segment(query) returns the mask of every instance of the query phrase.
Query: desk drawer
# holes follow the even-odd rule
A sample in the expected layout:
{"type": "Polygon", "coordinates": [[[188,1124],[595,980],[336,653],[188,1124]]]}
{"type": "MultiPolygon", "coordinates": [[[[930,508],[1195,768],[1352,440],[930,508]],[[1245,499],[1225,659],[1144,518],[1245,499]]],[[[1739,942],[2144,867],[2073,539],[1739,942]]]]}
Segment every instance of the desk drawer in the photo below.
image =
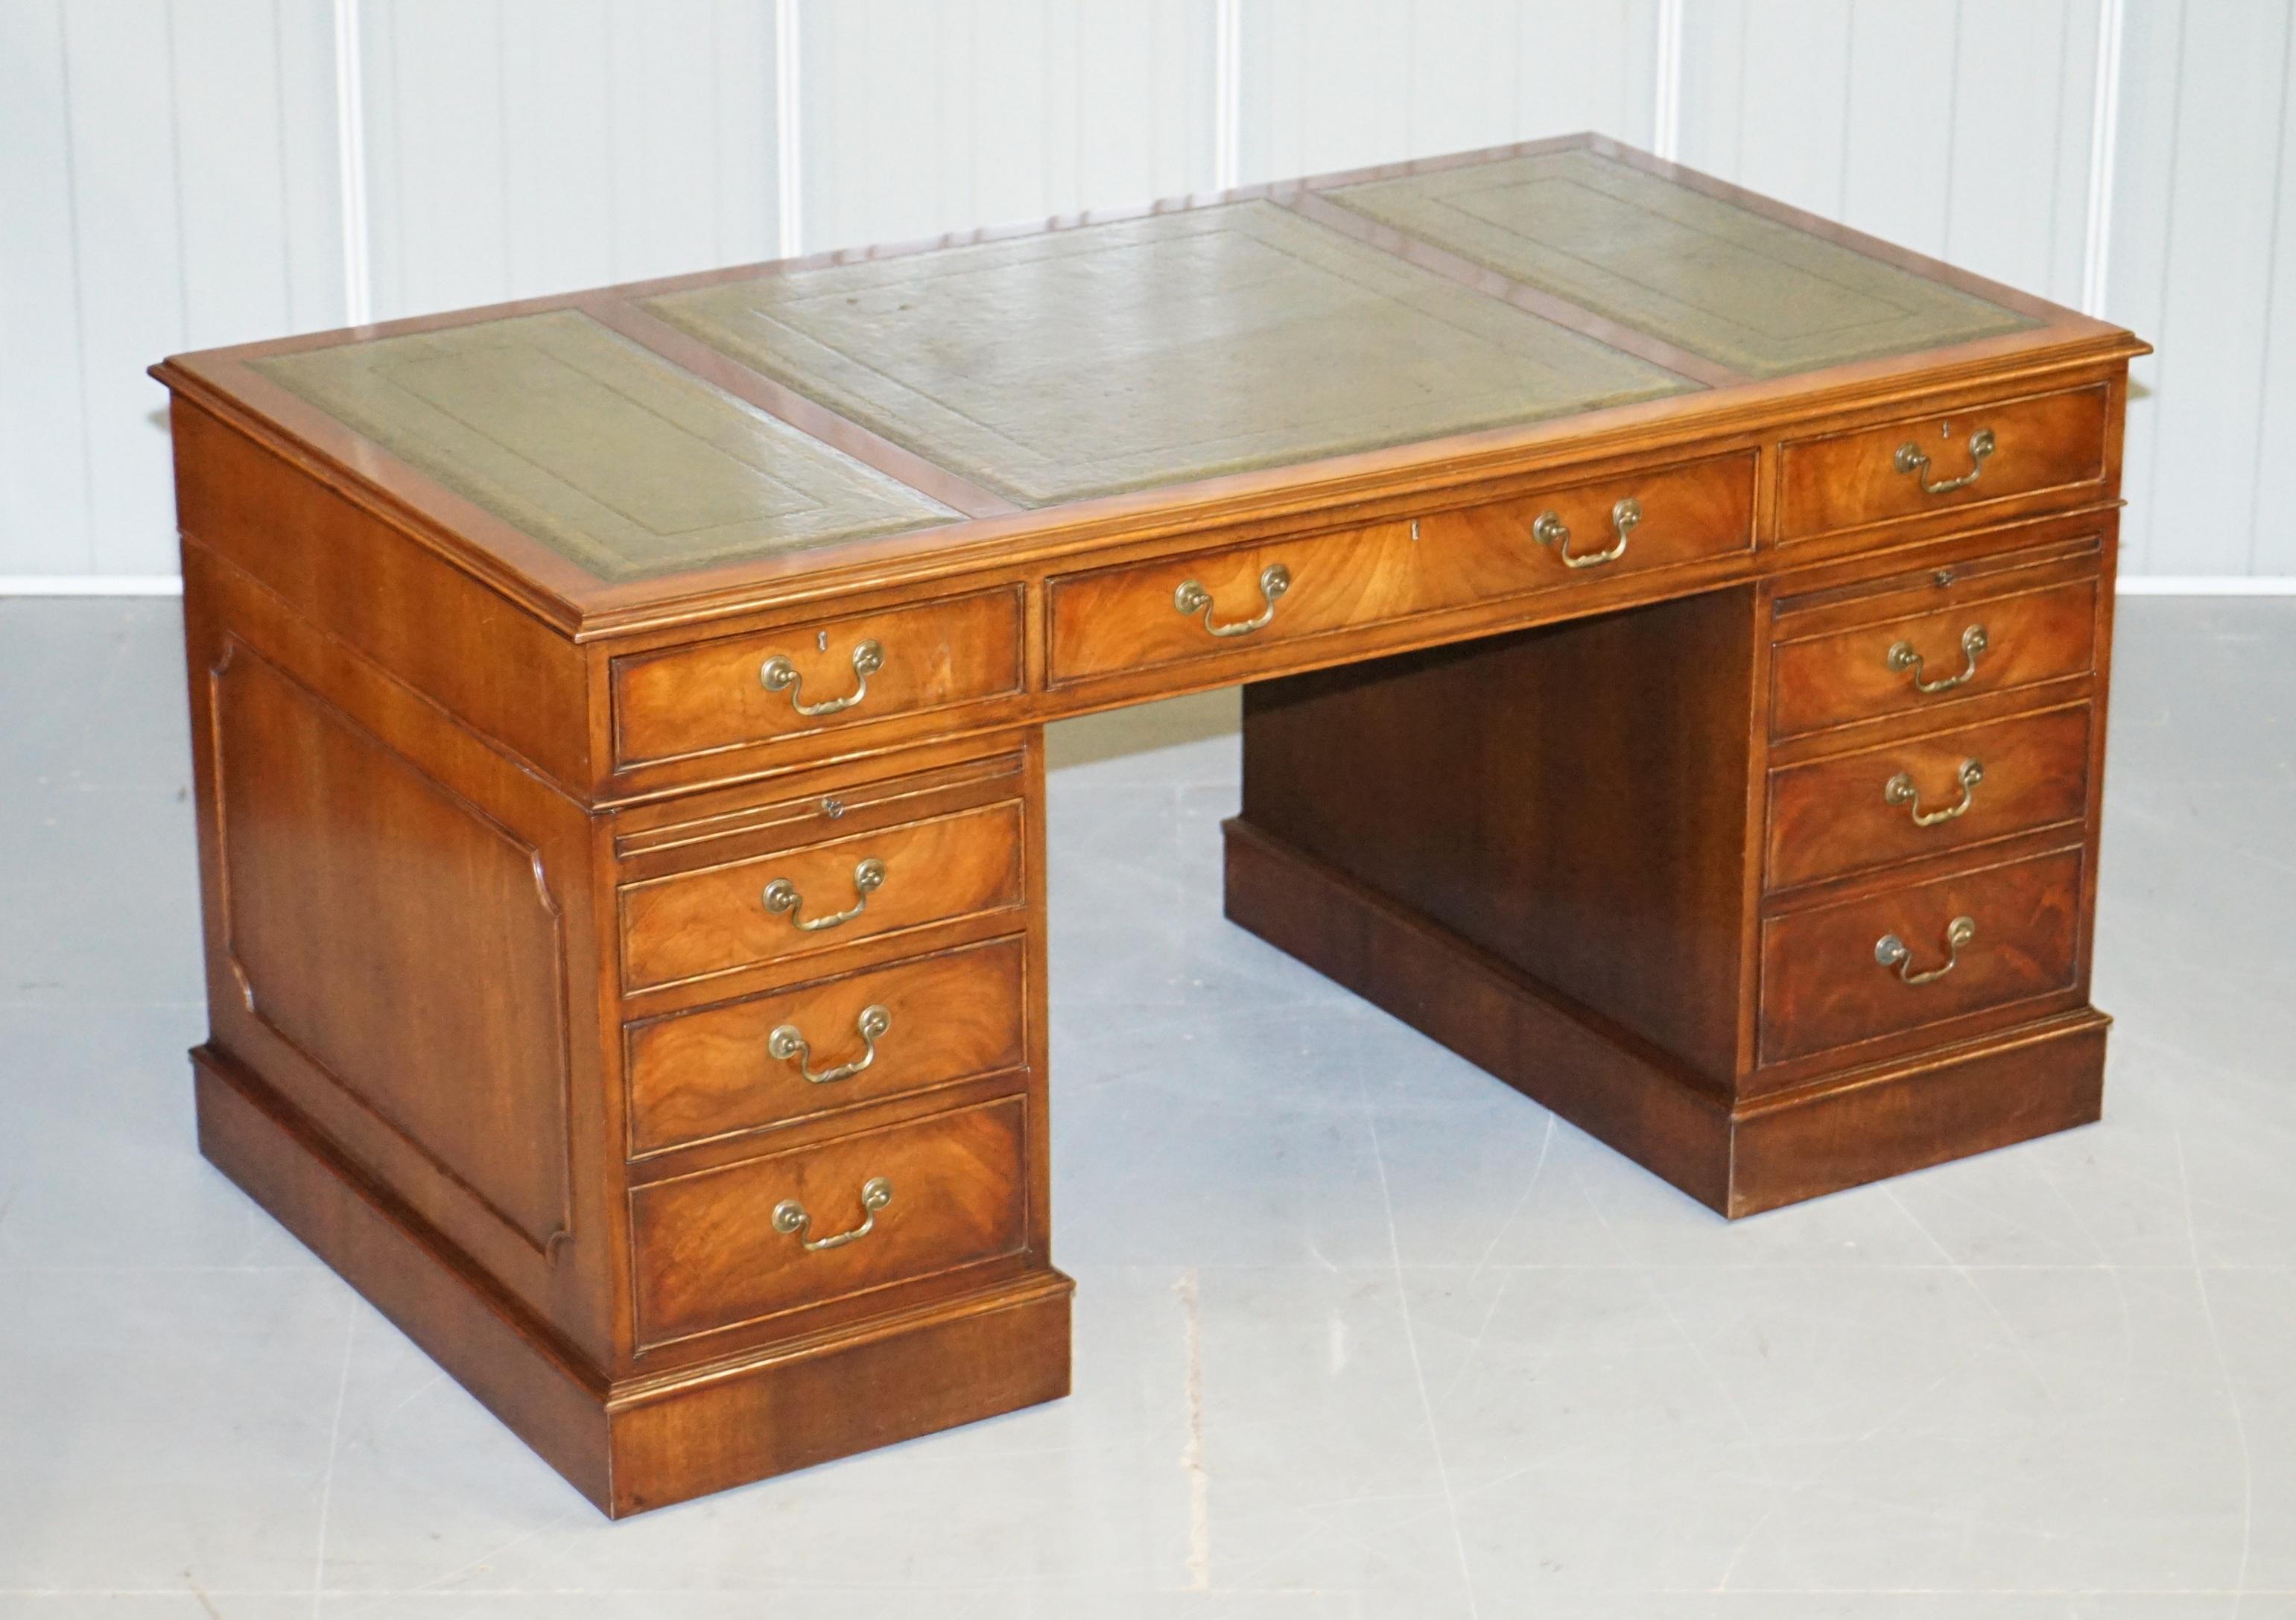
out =
{"type": "Polygon", "coordinates": [[[964,917],[1021,908],[1026,899],[1024,811],[1021,803],[1008,800],[830,841],[624,885],[619,895],[625,988],[634,992],[835,949],[853,942],[964,917]]]}
{"type": "Polygon", "coordinates": [[[1941,610],[1910,610],[1871,623],[1779,644],[1773,658],[1772,731],[1776,737],[1797,735],[1852,722],[1932,710],[1948,711],[1958,700],[2087,672],[2094,667],[2098,581],[2091,576],[2016,594],[1960,600],[1941,610]]]}
{"type": "Polygon", "coordinates": [[[2091,710],[2084,704],[1989,724],[1937,733],[1776,770],[1770,776],[1766,886],[1773,890],[1936,854],[2083,816],[2087,802],[2091,710]]]}
{"type": "Polygon", "coordinates": [[[952,1270],[1021,1250],[1027,1241],[1026,1100],[1015,1096],[639,1187],[630,1192],[638,1343],[648,1348],[795,1308],[952,1270]]]}
{"type": "Polygon", "coordinates": [[[1754,462],[1749,453],[1368,527],[1055,578],[1049,590],[1051,677],[1056,683],[1156,667],[1337,632],[1521,593],[1751,551],[1754,462]]]}
{"type": "Polygon", "coordinates": [[[1765,920],[1762,928],[1760,1040],[1763,1060],[1776,1062],[1915,1028],[2069,987],[2075,982],[2077,925],[2083,877],[2082,853],[2077,849],[2054,853],[1765,920]]]}
{"type": "Polygon", "coordinates": [[[899,1096],[963,1079],[1020,1068],[1026,1064],[1026,979],[1022,941],[998,941],[631,1025],[625,1034],[633,1158],[761,1128],[830,1109],[899,1096]]]}
{"type": "Polygon", "coordinates": [[[905,716],[1019,691],[1022,688],[1021,593],[1006,589],[856,618],[828,619],[613,660],[611,678],[615,762],[620,769],[905,716]]]}
{"type": "Polygon", "coordinates": [[[1833,436],[1788,442],[1782,447],[1779,536],[1787,541],[1836,530],[2051,490],[2067,490],[2067,503],[2103,496],[2109,401],[2105,383],[1900,421],[1833,436]]]}

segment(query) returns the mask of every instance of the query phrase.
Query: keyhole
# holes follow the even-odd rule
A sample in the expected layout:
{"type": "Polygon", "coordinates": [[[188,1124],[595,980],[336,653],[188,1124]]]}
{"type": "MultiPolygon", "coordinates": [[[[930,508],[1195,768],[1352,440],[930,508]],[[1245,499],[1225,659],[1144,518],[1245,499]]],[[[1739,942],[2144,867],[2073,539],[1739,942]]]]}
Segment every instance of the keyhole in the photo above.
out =
{"type": "Polygon", "coordinates": [[[826,630],[817,632],[816,643],[817,650],[824,652],[827,651],[828,642],[826,630]]]}
{"type": "Polygon", "coordinates": [[[1420,521],[1415,520],[1411,522],[1409,533],[1410,540],[1415,544],[1420,539],[1420,521]]]}
{"type": "Polygon", "coordinates": [[[1940,438],[1950,438],[1950,426],[1949,422],[1941,422],[1940,429],[1940,438]]]}

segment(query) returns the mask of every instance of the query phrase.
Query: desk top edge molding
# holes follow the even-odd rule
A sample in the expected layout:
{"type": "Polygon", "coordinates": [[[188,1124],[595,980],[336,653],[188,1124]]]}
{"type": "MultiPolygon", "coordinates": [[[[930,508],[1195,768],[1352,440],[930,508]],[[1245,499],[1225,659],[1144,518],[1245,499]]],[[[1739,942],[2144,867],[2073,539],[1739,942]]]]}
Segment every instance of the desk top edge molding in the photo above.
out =
{"type": "MultiPolygon", "coordinates": [[[[152,370],[177,397],[307,470],[555,630],[578,642],[745,616],[866,590],[901,588],[1166,541],[1200,546],[1218,530],[1284,522],[1345,521],[1344,509],[1512,478],[1600,467],[1662,449],[1668,461],[1743,444],[1800,422],[1939,397],[1964,386],[2049,385],[2104,375],[2150,348],[2124,330],[1973,275],[1597,135],[1578,135],[1033,222],[480,307],[172,356],[152,370]],[[1013,505],[812,399],[775,399],[791,391],[713,348],[709,382],[960,513],[947,523],[620,583],[607,582],[258,372],[251,363],[279,355],[549,312],[583,312],[691,375],[693,342],[638,307],[644,298],[785,272],[862,263],[1252,200],[1296,201],[1345,186],[1571,149],[1589,151],[2024,315],[2036,324],[2001,335],[1760,380],[1708,384],[1657,398],[1190,481],[1024,508],[1013,505]],[[649,324],[681,342],[655,342],[649,324]]],[[[1341,233],[1368,247],[1382,225],[1341,233]]],[[[1588,311],[1581,332],[1613,324],[1588,311]]]]}

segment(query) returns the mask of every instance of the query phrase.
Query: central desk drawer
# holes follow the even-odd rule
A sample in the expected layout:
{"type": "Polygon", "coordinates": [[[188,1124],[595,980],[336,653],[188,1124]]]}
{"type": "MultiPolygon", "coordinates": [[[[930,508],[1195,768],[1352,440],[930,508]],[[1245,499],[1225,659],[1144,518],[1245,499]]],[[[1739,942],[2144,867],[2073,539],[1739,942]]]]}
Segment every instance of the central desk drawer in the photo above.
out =
{"type": "Polygon", "coordinates": [[[625,1031],[632,1156],[640,1157],[748,1132],[821,1111],[902,1096],[956,1081],[1021,1068],[1027,1062],[1026,971],[1022,942],[1014,937],[635,1023],[625,1031]]]}
{"type": "Polygon", "coordinates": [[[1026,1100],[1016,1096],[638,1187],[630,1192],[638,1343],[651,1347],[792,1309],[993,1259],[1023,1248],[1027,1231],[1026,1100]]]}
{"type": "Polygon", "coordinates": [[[1762,1060],[1773,1063],[1904,1031],[2069,987],[2076,981],[2077,927],[2083,879],[2083,855],[2078,849],[2053,853],[1767,920],[1762,927],[1760,1042],[1762,1060]]]}
{"type": "Polygon", "coordinates": [[[1936,733],[1775,770],[1770,778],[1766,886],[1773,890],[1945,852],[2081,817],[2087,805],[2091,710],[2087,703],[1988,724],[1936,733]]]}
{"type": "Polygon", "coordinates": [[[634,992],[835,949],[858,940],[966,917],[1022,907],[1026,902],[1024,810],[1019,801],[1004,801],[818,844],[627,884],[619,894],[625,988],[634,992]]]}
{"type": "Polygon", "coordinates": [[[1290,538],[1054,579],[1049,591],[1051,680],[1059,683],[1313,637],[1493,600],[1751,551],[1754,457],[1746,453],[1344,531],[1290,538]]]}

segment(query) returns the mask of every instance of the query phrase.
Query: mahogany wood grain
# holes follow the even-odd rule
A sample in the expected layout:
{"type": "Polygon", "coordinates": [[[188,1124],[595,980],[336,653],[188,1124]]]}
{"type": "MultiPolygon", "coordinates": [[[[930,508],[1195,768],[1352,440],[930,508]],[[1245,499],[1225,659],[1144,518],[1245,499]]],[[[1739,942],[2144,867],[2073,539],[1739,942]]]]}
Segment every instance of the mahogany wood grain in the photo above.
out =
{"type": "Polygon", "coordinates": [[[1012,1098],[634,1188],[630,1195],[639,1345],[649,1347],[744,1322],[803,1304],[856,1294],[898,1281],[946,1273],[1021,1249],[1027,1239],[1026,1100],[1012,1098]],[[798,1201],[810,1223],[801,1231],[779,1231],[775,1212],[791,1199],[798,1201]],[[873,1211],[863,1204],[863,1189],[880,1180],[890,1188],[890,1201],[873,1211]],[[803,1245],[863,1232],[839,1247],[809,1251],[803,1245]]]}
{"type": "Polygon", "coordinates": [[[787,1120],[918,1092],[980,1075],[1022,1068],[1028,1063],[1025,950],[1021,939],[1006,938],[687,1012],[634,1022],[626,1030],[631,1153],[641,1158],[700,1141],[758,1131],[787,1120]],[[785,1026],[799,1030],[809,1050],[800,1057],[777,1058],[768,1050],[772,1034],[785,1026]],[[848,1078],[824,1083],[808,1081],[800,1064],[821,1075],[865,1060],[866,1067],[848,1078]],[[871,1043],[858,1031],[865,1012],[881,1008],[889,1027],[871,1043]]]}
{"type": "Polygon", "coordinates": [[[2095,492],[2105,479],[2109,392],[2103,383],[2071,390],[1964,406],[1948,415],[1914,417],[1825,437],[1786,440],[1781,451],[1780,538],[1788,541],[1831,530],[1990,503],[2040,491],[2062,492],[2069,503],[2095,492]],[[1979,434],[1990,434],[1993,450],[1981,459],[1972,457],[1972,442],[1979,434]],[[1929,460],[1908,469],[1898,460],[1907,445],[1929,460]],[[1958,487],[1933,492],[1924,487],[1964,480],[1958,487]]]}
{"type": "Polygon", "coordinates": [[[1949,724],[1955,706],[1970,699],[2087,672],[2094,667],[2098,607],[2098,584],[2092,577],[2013,595],[1946,597],[1955,604],[1780,644],[1774,654],[1771,718],[1774,734],[1784,737],[1875,717],[1921,713],[1949,724]],[[1909,668],[1893,661],[1892,653],[1901,643],[1920,658],[1920,666],[1909,668]],[[1942,691],[1923,692],[1916,683],[1948,681],[1966,672],[1969,677],[1942,691]],[[1981,633],[1985,644],[1972,656],[1966,641],[1972,632],[1981,633]]]}
{"type": "Polygon", "coordinates": [[[2089,1009],[2046,1018],[1907,1058],[1846,1069],[1792,1091],[1734,1102],[1664,1054],[1436,923],[1238,820],[1227,822],[1226,911],[1232,920],[1487,1070],[1718,1212],[1734,1218],[2087,1123],[2100,1117],[2105,1019],[2089,1009]]]}
{"type": "Polygon", "coordinates": [[[1444,650],[1246,687],[1242,823],[1345,871],[1722,1082],[1735,1071],[1742,993],[1739,980],[1755,605],[1747,591],[1721,592],[1444,650]]]}
{"type": "Polygon", "coordinates": [[[1778,1061],[1845,1046],[2073,986],[2077,977],[2083,853],[2075,848],[1767,919],[1762,925],[1761,1051],[1765,1060],[1778,1061]],[[1877,961],[1877,944],[1893,937],[1910,953],[1905,965],[1914,975],[1940,974],[1930,983],[1907,983],[1898,966],[1877,961]],[[1974,923],[1973,937],[1956,950],[1948,943],[1948,929],[1961,917],[1974,923]]]}
{"type": "Polygon", "coordinates": [[[1774,890],[1952,851],[2050,825],[2079,822],[2088,804],[2092,711],[2085,703],[1980,725],[1940,732],[1772,771],[1769,782],[1766,883],[1774,890]],[[1908,804],[1890,792],[1902,776],[1919,796],[1908,804]],[[1967,808],[1948,819],[1921,825],[1915,816],[1935,817],[1965,802],[1967,808]],[[1981,773],[1972,785],[1962,780],[1972,765],[1981,773]]]}
{"type": "Polygon", "coordinates": [[[1855,1071],[1834,1083],[1742,1107],[1733,1129],[1731,1215],[1745,1215],[2094,1122],[2102,1116],[2106,1018],[2089,1009],[1875,1070],[1855,1071]]]}
{"type": "MultiPolygon", "coordinates": [[[[609,1513],[633,1512],[1065,1393],[1070,1283],[1051,1264],[1043,723],[1090,710],[1248,682],[1244,816],[1227,829],[1229,913],[1733,1216],[2095,1117],[2104,1022],[2087,1001],[2127,364],[2145,347],[2128,333],[1589,136],[1127,210],[1134,221],[1248,200],[1329,261],[1300,376],[1218,376],[1239,349],[1189,337],[1267,303],[1191,299],[1187,256],[1133,258],[1143,348],[1138,412],[1061,355],[1074,415],[1212,475],[1011,511],[964,467],[922,460],[915,421],[861,423],[637,309],[656,294],[1099,226],[1103,215],[180,356],[157,369],[173,392],[210,1028],[195,1061],[202,1149],[609,1513]],[[1882,354],[1842,311],[1774,308],[1820,352],[1867,357],[1783,372],[1743,264],[1686,315],[1556,264],[1534,199],[1511,200],[1505,241],[1363,222],[1358,185],[1518,158],[1573,151],[1621,198],[1665,184],[1777,263],[1855,252],[1866,291],[1898,285],[1966,341],[1882,354]],[[516,391],[510,432],[468,467],[390,437],[420,403],[357,430],[260,370],[270,357],[552,312],[611,327],[623,391],[556,438],[550,401],[516,391]],[[1402,299],[1511,333],[1576,369],[1464,412],[1410,348],[1348,398],[1388,401],[1354,438],[1262,418],[1252,400],[1304,411],[1363,366],[1356,330],[1402,299]],[[902,533],[816,527],[759,447],[775,446],[836,487],[873,489],[902,533]],[[854,1058],[869,1005],[892,1015],[868,1070],[813,1088],[766,1049],[786,1021],[828,1062],[854,1058]],[[1968,815],[1917,832],[1880,790],[1904,770],[1931,806],[1970,756],[1988,768],[1968,815]],[[1926,967],[1959,909],[1980,931],[1952,975],[1910,987],[1873,961],[1874,938],[1895,930],[1926,967]],[[1970,486],[1925,495],[1893,463],[1900,444],[1929,444],[1933,482],[1980,426],[1998,446],[1970,486]],[[809,717],[758,680],[766,659],[789,658],[809,705],[847,695],[859,640],[887,652],[861,703],[809,717]],[[1587,341],[1606,332],[1631,353],[1683,360],[1681,391],[1625,405],[1586,377],[1646,366],[1587,341]],[[796,1196],[822,1235],[855,1224],[870,1174],[896,1183],[867,1238],[808,1253],[771,1217],[796,1196]],[[1265,628],[1218,639],[1172,599],[1193,577],[1224,624],[1258,612],[1260,569],[1283,561],[1293,577],[1265,628]],[[685,434],[672,459],[619,455],[611,423],[659,395],[685,434]],[[808,933],[761,901],[786,876],[811,919],[853,904],[855,867],[874,855],[889,876],[848,922],[808,933]],[[1281,465],[1196,452],[1210,421],[1249,439],[1365,447],[1281,465]],[[1888,654],[1903,639],[1942,677],[1972,622],[1988,634],[1972,679],[1923,697],[1888,654]],[[1608,546],[1621,497],[1642,506],[1621,557],[1575,570],[1533,531],[1550,509],[1579,557],[1608,546]],[[694,566],[597,577],[592,525],[694,566]],[[1636,319],[1748,362],[1696,363],[1636,319]]],[[[1027,368],[1025,397],[972,388],[965,411],[1076,443],[1027,368]]],[[[397,348],[456,353],[455,400],[497,399],[483,340],[397,348]]],[[[832,310],[833,334],[864,371],[882,323],[832,310]]],[[[1100,273],[1075,237],[1014,256],[1100,273]]],[[[1211,241],[1204,218],[1099,240],[1211,241]]],[[[1020,295],[979,305],[989,327],[1037,314],[1020,295]]]]}
{"type": "Polygon", "coordinates": [[[1753,457],[1740,455],[1532,495],[1498,505],[1444,511],[1361,529],[1054,579],[1048,584],[1049,678],[1054,683],[1234,650],[1240,637],[1222,638],[1208,627],[1202,608],[1183,612],[1176,605],[1176,591],[1192,580],[1211,594],[1211,624],[1231,626],[1269,608],[1259,585],[1264,570],[1279,566],[1289,571],[1290,587],[1272,606],[1265,628],[1248,633],[1254,646],[1324,635],[1467,603],[1629,575],[1752,548],[1753,457]],[[1617,546],[1613,508],[1630,498],[1641,511],[1615,561],[1573,569],[1561,554],[1566,544],[1575,558],[1599,555],[1617,546]],[[1543,545],[1533,535],[1539,520],[1551,514],[1568,528],[1568,539],[1543,545]]]}
{"type": "Polygon", "coordinates": [[[859,940],[987,912],[1019,909],[1026,904],[1023,806],[1008,802],[627,886],[620,890],[623,971],[628,990],[642,991],[757,964],[813,956],[859,940]],[[801,902],[795,911],[776,912],[766,907],[763,892],[779,880],[793,885],[801,902]],[[858,880],[863,866],[873,861],[882,867],[882,886],[865,893],[858,880]],[[805,921],[824,925],[808,932],[805,921]]]}
{"type": "Polygon", "coordinates": [[[830,729],[845,730],[1021,690],[1021,592],[1006,589],[858,618],[821,619],[661,653],[616,659],[611,667],[615,764],[623,768],[830,729]],[[760,676],[767,662],[785,658],[800,679],[795,689],[767,689],[760,676]],[[867,642],[882,649],[882,663],[860,687],[854,655],[867,642]],[[808,716],[798,708],[845,700],[859,691],[861,701],[832,714],[808,716]]]}

